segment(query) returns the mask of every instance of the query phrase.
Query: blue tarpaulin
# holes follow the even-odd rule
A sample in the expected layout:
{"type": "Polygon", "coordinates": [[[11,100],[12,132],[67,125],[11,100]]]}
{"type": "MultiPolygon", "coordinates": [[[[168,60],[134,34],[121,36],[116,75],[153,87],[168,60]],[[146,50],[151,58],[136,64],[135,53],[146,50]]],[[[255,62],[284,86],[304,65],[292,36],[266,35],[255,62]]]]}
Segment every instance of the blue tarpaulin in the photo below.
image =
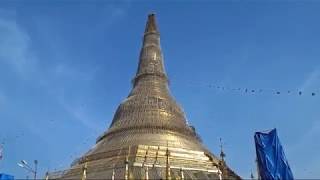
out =
{"type": "Polygon", "coordinates": [[[0,180],[14,180],[14,176],[6,174],[0,173],[0,180]]]}
{"type": "Polygon", "coordinates": [[[283,148],[277,135],[276,128],[268,132],[256,132],[254,137],[255,141],[257,161],[259,174],[262,180],[293,180],[293,175],[286,158],[284,152],[283,148]]]}

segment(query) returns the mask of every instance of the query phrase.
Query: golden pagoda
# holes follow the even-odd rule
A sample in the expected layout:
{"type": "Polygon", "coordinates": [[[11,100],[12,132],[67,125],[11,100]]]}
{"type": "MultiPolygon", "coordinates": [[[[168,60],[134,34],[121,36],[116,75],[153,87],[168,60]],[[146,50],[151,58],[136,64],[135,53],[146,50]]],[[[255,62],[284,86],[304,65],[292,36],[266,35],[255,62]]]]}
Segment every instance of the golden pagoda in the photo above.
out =
{"type": "Polygon", "coordinates": [[[184,112],[171,95],[168,85],[168,78],[166,74],[163,61],[163,57],[160,46],[160,36],[154,14],[149,14],[144,34],[137,72],[133,80],[133,87],[127,98],[119,105],[114,116],[111,124],[107,131],[97,138],[96,145],[80,158],[75,160],[69,169],[59,172],[49,173],[46,179],[160,179],[241,179],[226,164],[223,159],[218,158],[207,149],[202,143],[194,128],[187,123],[184,112]]]}

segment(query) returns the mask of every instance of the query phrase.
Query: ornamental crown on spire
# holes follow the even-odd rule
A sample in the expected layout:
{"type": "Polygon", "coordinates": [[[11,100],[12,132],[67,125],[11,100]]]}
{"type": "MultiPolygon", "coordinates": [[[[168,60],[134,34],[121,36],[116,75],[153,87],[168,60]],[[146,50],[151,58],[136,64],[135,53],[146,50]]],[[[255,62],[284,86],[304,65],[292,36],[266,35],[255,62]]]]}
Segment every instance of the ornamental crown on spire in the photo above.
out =
{"type": "Polygon", "coordinates": [[[148,15],[148,18],[145,30],[145,33],[154,32],[158,33],[159,32],[158,29],[156,22],[155,15],[156,14],[152,13],[148,15]]]}

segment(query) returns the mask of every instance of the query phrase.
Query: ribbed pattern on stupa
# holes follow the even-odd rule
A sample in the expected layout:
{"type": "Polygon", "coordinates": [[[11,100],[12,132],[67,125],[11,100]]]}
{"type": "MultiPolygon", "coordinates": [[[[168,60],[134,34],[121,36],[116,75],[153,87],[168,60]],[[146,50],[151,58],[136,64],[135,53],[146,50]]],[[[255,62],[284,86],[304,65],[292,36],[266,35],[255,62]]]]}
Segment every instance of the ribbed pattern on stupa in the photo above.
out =
{"type": "Polygon", "coordinates": [[[144,35],[142,48],[140,54],[139,63],[136,75],[133,80],[133,88],[128,97],[119,106],[115,114],[109,130],[106,135],[129,129],[160,129],[178,131],[183,134],[192,135],[192,131],[186,123],[185,117],[183,112],[171,95],[168,86],[168,79],[164,68],[163,57],[160,45],[160,35],[156,23],[155,14],[149,15],[144,35]]]}

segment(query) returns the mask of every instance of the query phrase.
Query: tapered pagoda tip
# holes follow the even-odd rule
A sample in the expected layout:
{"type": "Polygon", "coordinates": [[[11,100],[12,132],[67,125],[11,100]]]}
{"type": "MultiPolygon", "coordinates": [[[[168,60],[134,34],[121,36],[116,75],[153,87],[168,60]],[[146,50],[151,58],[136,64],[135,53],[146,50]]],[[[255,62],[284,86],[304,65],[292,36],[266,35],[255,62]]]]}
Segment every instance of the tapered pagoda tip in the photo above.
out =
{"type": "Polygon", "coordinates": [[[156,22],[155,13],[151,13],[148,15],[148,19],[146,24],[145,33],[158,33],[158,28],[156,22]]]}

